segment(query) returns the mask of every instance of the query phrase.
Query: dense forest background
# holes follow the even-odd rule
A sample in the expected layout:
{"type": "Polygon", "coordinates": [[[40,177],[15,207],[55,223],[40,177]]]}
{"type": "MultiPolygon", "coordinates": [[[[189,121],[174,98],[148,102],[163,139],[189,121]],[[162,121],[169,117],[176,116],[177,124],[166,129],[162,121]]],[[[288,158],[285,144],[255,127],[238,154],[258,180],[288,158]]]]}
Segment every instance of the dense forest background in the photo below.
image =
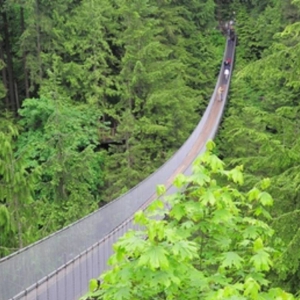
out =
{"type": "Polygon", "coordinates": [[[299,227],[300,189],[299,165],[300,161],[299,118],[300,83],[299,79],[300,69],[299,60],[300,48],[299,39],[300,25],[299,21],[300,13],[300,1],[279,1],[260,1],[234,2],[234,7],[238,24],[236,28],[239,40],[237,49],[234,76],[229,94],[230,104],[217,138],[218,153],[229,166],[243,165],[245,174],[245,191],[267,176],[271,179],[271,186],[268,190],[274,199],[274,204],[270,212],[272,216],[268,222],[275,231],[274,244],[280,245],[282,253],[270,275],[272,283],[299,295],[300,260],[300,232],[299,227]]]}
{"type": "Polygon", "coordinates": [[[202,2],[192,1],[185,5],[180,1],[126,1],[121,0],[43,1],[39,0],[29,1],[7,0],[1,2],[0,29],[0,99],[0,232],[0,256],[4,256],[56,231],[93,211],[132,187],[165,162],[185,140],[197,123],[208,102],[221,61],[224,41],[215,21],[215,3],[211,0],[202,2]]]}
{"type": "Polygon", "coordinates": [[[297,294],[300,274],[299,190],[300,182],[299,172],[300,150],[299,132],[300,62],[299,30],[300,0],[226,0],[173,1],[155,0],[52,1],[32,0],[2,0],[0,20],[0,185],[0,256],[4,256],[41,238],[81,218],[132,187],[162,164],[186,139],[199,120],[210,98],[222,58],[224,39],[219,29],[219,22],[230,19],[235,11],[238,42],[234,75],[230,93],[230,102],[217,139],[217,153],[232,167],[243,164],[245,172],[245,191],[265,177],[272,179],[269,192],[275,198],[268,224],[275,229],[274,243],[283,251],[269,277],[274,284],[297,294]]]}

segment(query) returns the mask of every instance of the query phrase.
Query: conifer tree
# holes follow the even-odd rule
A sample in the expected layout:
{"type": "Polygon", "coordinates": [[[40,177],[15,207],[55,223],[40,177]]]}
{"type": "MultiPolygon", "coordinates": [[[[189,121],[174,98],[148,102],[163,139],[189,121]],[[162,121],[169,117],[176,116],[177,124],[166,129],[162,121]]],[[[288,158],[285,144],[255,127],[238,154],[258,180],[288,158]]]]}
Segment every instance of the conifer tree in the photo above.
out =
{"type": "Polygon", "coordinates": [[[58,97],[51,100],[49,93],[47,99],[46,96],[39,99],[26,99],[22,108],[19,112],[23,119],[19,122],[28,129],[22,133],[19,142],[20,151],[30,143],[32,150],[27,157],[29,164],[39,165],[41,169],[41,180],[35,191],[35,196],[38,203],[38,221],[43,235],[57,230],[95,210],[101,200],[100,196],[103,179],[102,167],[104,158],[101,152],[96,152],[95,148],[99,142],[98,137],[99,119],[101,115],[97,109],[92,110],[85,105],[72,106],[68,99],[58,97]]]}
{"type": "MultiPolygon", "coordinates": [[[[180,3],[170,3],[166,1],[135,1],[129,2],[120,0],[116,1],[121,22],[121,26],[124,30],[118,39],[125,50],[121,62],[121,72],[117,78],[120,100],[114,107],[119,116],[116,139],[124,142],[124,146],[115,146],[111,147],[112,154],[108,171],[113,174],[107,177],[108,186],[107,193],[110,198],[114,196],[117,191],[125,191],[158,167],[180,146],[194,127],[198,119],[197,110],[205,102],[201,96],[207,96],[205,92],[196,90],[202,85],[206,87],[208,79],[204,80],[204,71],[195,66],[202,61],[195,53],[195,42],[198,37],[196,23],[192,20],[192,13],[180,3]],[[122,172],[115,173],[116,168],[122,172]]],[[[199,46],[204,48],[204,41],[199,46]]],[[[208,57],[213,53],[203,54],[208,57]]]]}
{"type": "Polygon", "coordinates": [[[0,255],[9,253],[13,250],[19,249],[25,246],[29,243],[33,241],[32,236],[35,231],[35,226],[33,221],[35,217],[33,213],[35,205],[32,197],[36,186],[39,173],[37,168],[33,168],[29,171],[27,168],[25,151],[31,151],[25,148],[23,152],[16,155],[15,150],[14,141],[18,135],[18,131],[15,125],[9,119],[5,120],[3,117],[0,124],[0,182],[1,186],[0,195],[0,227],[2,228],[0,242],[0,255]]]}
{"type": "MultiPolygon", "coordinates": [[[[266,48],[262,53],[262,59],[243,67],[238,76],[238,80],[233,82],[232,97],[232,106],[229,112],[229,116],[224,123],[224,130],[221,134],[222,142],[221,147],[224,155],[233,165],[243,163],[247,173],[246,181],[249,186],[263,176],[270,176],[272,183],[270,191],[275,197],[272,212],[275,218],[273,226],[276,230],[276,237],[282,239],[284,249],[283,254],[277,263],[277,273],[276,278],[271,274],[270,278],[274,284],[278,284],[288,290],[295,293],[299,291],[297,284],[299,280],[299,254],[293,250],[299,246],[298,230],[299,224],[296,217],[299,209],[299,144],[298,134],[299,128],[299,97],[300,87],[298,79],[299,71],[298,57],[300,48],[298,44],[299,24],[294,23],[287,26],[281,33],[277,33],[269,42],[265,43],[266,48]]],[[[272,9],[268,7],[260,17],[266,24],[268,20],[273,20],[274,28],[269,27],[263,34],[270,34],[272,30],[279,30],[282,25],[278,26],[277,20],[270,16],[278,15],[283,4],[279,2],[272,9]]],[[[289,20],[284,20],[283,24],[289,23],[289,20]]],[[[240,39],[246,41],[247,35],[240,39]]],[[[241,23],[249,22],[242,19],[241,23]]]]}
{"type": "MultiPolygon", "coordinates": [[[[109,1],[103,1],[100,3],[96,1],[84,0],[70,12],[64,16],[54,14],[57,25],[56,34],[53,38],[55,45],[55,49],[48,55],[44,55],[45,59],[48,63],[52,72],[56,72],[56,76],[60,78],[60,92],[67,97],[78,102],[97,103],[101,108],[107,96],[113,94],[112,85],[113,85],[112,70],[117,61],[113,56],[112,51],[109,44],[109,40],[117,24],[113,22],[113,9],[109,1]]],[[[50,80],[43,80],[43,86],[48,84],[50,80]]]]}

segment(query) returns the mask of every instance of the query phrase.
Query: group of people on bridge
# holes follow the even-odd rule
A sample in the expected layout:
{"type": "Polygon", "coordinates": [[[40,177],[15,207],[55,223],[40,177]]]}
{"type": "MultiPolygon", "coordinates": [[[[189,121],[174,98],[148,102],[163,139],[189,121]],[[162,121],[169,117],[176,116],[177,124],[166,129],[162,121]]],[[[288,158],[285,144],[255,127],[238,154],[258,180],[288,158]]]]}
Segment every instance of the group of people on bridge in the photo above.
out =
{"type": "Polygon", "coordinates": [[[234,26],[234,21],[232,20],[227,23],[225,23],[225,28],[227,32],[228,39],[231,43],[232,42],[235,40],[235,32],[234,28],[233,24],[234,26]]]}
{"type": "Polygon", "coordinates": [[[231,62],[231,58],[227,58],[224,62],[224,77],[226,81],[228,80],[230,72],[231,62]]]}
{"type": "MultiPolygon", "coordinates": [[[[228,38],[228,43],[233,43],[235,39],[234,22],[232,19],[231,21],[227,22],[225,22],[224,27],[226,34],[228,38]]],[[[229,77],[230,73],[231,65],[232,62],[230,57],[224,61],[224,75],[225,81],[227,84],[229,77]]],[[[218,100],[221,101],[223,100],[223,96],[224,88],[222,84],[221,85],[218,89],[218,100]]]]}
{"type": "MultiPolygon", "coordinates": [[[[227,58],[224,62],[224,77],[226,81],[226,83],[227,83],[230,73],[231,62],[231,58],[227,58]]],[[[218,97],[219,101],[222,101],[223,99],[223,94],[224,90],[223,85],[221,85],[218,90],[218,97]]]]}

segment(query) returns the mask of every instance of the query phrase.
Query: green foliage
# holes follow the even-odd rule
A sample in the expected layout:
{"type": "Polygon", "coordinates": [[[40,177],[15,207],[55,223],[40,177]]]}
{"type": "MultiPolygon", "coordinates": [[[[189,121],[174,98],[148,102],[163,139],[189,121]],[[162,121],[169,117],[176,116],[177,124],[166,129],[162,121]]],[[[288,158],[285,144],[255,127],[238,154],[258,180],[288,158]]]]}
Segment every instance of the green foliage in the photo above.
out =
{"type": "MultiPolygon", "coordinates": [[[[298,291],[299,273],[298,241],[299,237],[297,215],[300,206],[299,147],[299,98],[300,94],[299,1],[274,0],[270,1],[245,0],[211,1],[146,1],[102,0],[63,1],[5,0],[1,8],[0,26],[8,29],[8,38],[3,29],[0,35],[0,60],[1,78],[0,89],[1,107],[19,107],[25,99],[18,121],[22,128],[19,137],[15,126],[3,116],[0,120],[0,180],[2,187],[0,193],[0,254],[4,255],[66,225],[96,208],[103,198],[108,201],[127,190],[161,165],[183,142],[198,120],[206,105],[218,72],[223,49],[223,38],[215,28],[215,18],[226,20],[235,12],[239,45],[235,70],[237,75],[230,92],[231,105],[220,136],[220,152],[234,168],[225,174],[243,192],[249,191],[249,202],[258,200],[263,204],[253,210],[254,216],[272,222],[270,214],[263,206],[273,202],[264,189],[276,196],[271,214],[275,216],[274,227],[277,231],[273,243],[281,236],[283,254],[276,264],[276,278],[272,277],[272,281],[291,291],[298,291]],[[110,130],[107,124],[117,133],[108,137],[117,143],[109,148],[109,156],[98,150],[110,130]],[[269,176],[272,185],[265,181],[258,185],[258,181],[269,176]],[[245,172],[243,177],[240,169],[237,165],[243,165],[245,172]]],[[[225,268],[238,268],[246,262],[239,252],[227,250],[219,260],[225,261],[225,268]]],[[[189,181],[183,177],[178,177],[174,184],[181,189],[186,181],[201,185],[210,184],[210,176],[200,173],[189,181]]],[[[259,292],[259,283],[250,279],[245,280],[245,297],[255,298],[259,292]]],[[[203,204],[214,207],[218,202],[218,195],[208,189],[203,195],[203,204]]],[[[223,168],[223,163],[207,155],[207,162],[214,173],[223,168]]],[[[175,220],[180,221],[188,212],[181,206],[176,206],[173,211],[175,220]]],[[[266,254],[259,253],[256,267],[268,269],[266,254]]],[[[164,265],[166,260],[147,259],[143,262],[146,267],[164,265]]],[[[165,249],[151,248],[151,255],[156,252],[168,259],[165,249]]],[[[255,237],[257,231],[249,225],[248,234],[255,237]]],[[[217,213],[223,218],[230,218],[225,210],[217,213]]],[[[164,194],[165,188],[161,185],[158,189],[159,195],[164,194]]],[[[157,202],[151,206],[152,211],[162,203],[157,202]]],[[[147,220],[140,216],[140,222],[147,224],[147,220]]],[[[160,279],[166,285],[165,274],[160,279]]],[[[232,289],[228,286],[226,293],[230,294],[232,289]]]]}
{"type": "MultiPolygon", "coordinates": [[[[7,92],[5,87],[3,83],[1,81],[0,86],[0,99],[2,99],[6,96],[6,92],[7,92]]],[[[2,70],[5,66],[4,62],[0,59],[0,70],[2,70]]],[[[1,41],[1,36],[0,39],[1,41]]]]}
{"type": "MultiPolygon", "coordinates": [[[[232,86],[231,95],[231,106],[219,137],[222,142],[220,146],[222,154],[232,166],[243,164],[246,170],[245,179],[245,187],[249,188],[263,177],[269,177],[272,184],[267,190],[275,196],[274,205],[271,211],[276,220],[270,219],[276,231],[272,243],[277,246],[279,238],[283,240],[279,244],[283,252],[276,262],[276,272],[269,273],[269,278],[274,284],[294,293],[299,292],[299,265],[298,244],[298,218],[295,218],[299,209],[299,141],[298,137],[299,127],[299,60],[299,23],[294,21],[289,11],[293,7],[293,16],[299,15],[299,10],[288,1],[276,1],[253,19],[252,16],[240,18],[238,27],[240,42],[240,46],[238,55],[240,59],[236,69],[239,70],[232,86]],[[259,42],[255,45],[263,48],[259,56],[248,55],[249,47],[253,46],[254,37],[259,42]],[[253,32],[263,26],[264,30],[260,29],[253,37],[253,32]]],[[[263,201],[270,202],[271,200],[263,194],[263,201]]],[[[261,213],[266,216],[266,212],[261,213]]]]}
{"type": "Polygon", "coordinates": [[[118,26],[117,22],[113,22],[114,16],[114,12],[110,1],[103,1],[99,2],[90,0],[83,0],[69,12],[62,16],[59,11],[63,7],[55,7],[51,21],[55,24],[55,32],[52,38],[54,42],[52,52],[42,54],[43,63],[48,67],[47,74],[41,84],[42,90],[51,89],[53,84],[51,77],[54,75],[59,81],[56,87],[61,95],[70,99],[77,101],[97,104],[107,110],[106,103],[108,97],[114,95],[115,91],[112,88],[114,81],[112,75],[115,71],[110,66],[118,63],[117,58],[112,55],[111,43],[114,43],[114,39],[110,37],[118,26]]]}
{"type": "Polygon", "coordinates": [[[92,110],[86,105],[71,106],[67,101],[53,100],[44,97],[39,99],[27,99],[19,113],[22,117],[20,124],[28,129],[21,134],[19,141],[20,153],[29,146],[31,150],[27,158],[28,167],[41,166],[41,180],[36,189],[37,209],[39,213],[38,223],[45,232],[52,232],[87,214],[98,206],[100,189],[103,182],[103,175],[102,168],[104,157],[102,153],[95,151],[98,141],[99,118],[101,115],[97,109],[92,110]]]}
{"type": "Polygon", "coordinates": [[[187,137],[197,122],[209,99],[222,56],[224,40],[219,31],[215,29],[215,4],[213,0],[193,1],[144,1],[102,0],[63,1],[5,0],[0,21],[0,26],[9,30],[6,38],[4,30],[0,33],[0,67],[1,71],[0,96],[3,100],[2,107],[20,108],[17,123],[22,127],[20,136],[12,141],[13,151],[16,156],[22,155],[26,169],[29,173],[36,169],[41,171],[41,179],[33,189],[32,210],[35,220],[28,231],[28,240],[33,241],[78,219],[103,204],[102,200],[109,201],[129,189],[165,162],[187,137]],[[103,153],[102,148],[108,148],[108,155],[103,153]]]}
{"type": "Polygon", "coordinates": [[[94,292],[99,289],[99,281],[95,279],[91,279],[89,283],[89,290],[90,292],[94,292]]]}
{"type": "Polygon", "coordinates": [[[14,140],[18,137],[18,131],[15,125],[8,119],[2,119],[0,126],[0,182],[1,186],[0,195],[0,226],[1,230],[0,245],[0,256],[8,254],[12,250],[20,248],[31,242],[31,236],[33,229],[32,225],[35,216],[31,213],[34,206],[32,195],[37,183],[39,176],[39,172],[38,168],[28,170],[26,167],[25,153],[15,154],[14,140]]]}
{"type": "Polygon", "coordinates": [[[298,251],[300,243],[299,218],[299,210],[295,210],[290,212],[285,213],[274,219],[273,224],[272,224],[277,233],[277,236],[281,237],[282,246],[283,252],[277,265],[276,276],[271,277],[274,283],[280,284],[284,283],[285,288],[292,291],[296,291],[299,296],[299,286],[297,281],[299,269],[300,261],[299,251],[298,251]]]}
{"type": "MultiPolygon", "coordinates": [[[[187,4],[164,1],[130,1],[116,1],[117,7],[116,13],[120,19],[120,26],[124,29],[121,34],[117,34],[118,42],[125,48],[120,64],[120,74],[115,78],[118,83],[119,99],[114,108],[118,125],[115,139],[124,143],[110,147],[111,159],[108,163],[108,170],[106,195],[109,200],[132,187],[161,165],[183,142],[194,127],[199,118],[197,111],[202,111],[206,104],[205,100],[211,92],[212,84],[215,78],[214,67],[220,65],[220,61],[216,60],[216,46],[207,38],[213,30],[207,25],[213,23],[212,19],[214,8],[212,1],[207,1],[206,4],[193,1],[187,4]],[[201,16],[201,21],[196,17],[201,16]]],[[[217,34],[214,34],[211,39],[215,42],[217,34]]],[[[222,38],[220,34],[218,41],[222,38]]]]}
{"type": "Polygon", "coordinates": [[[10,213],[6,205],[0,204],[0,228],[1,232],[0,241],[0,257],[4,256],[9,254],[11,249],[9,249],[9,246],[14,244],[10,242],[9,241],[13,235],[13,231],[11,217],[10,213]]]}
{"type": "MultiPolygon", "coordinates": [[[[102,275],[103,282],[100,290],[89,296],[99,299],[208,299],[294,299],[294,297],[278,288],[270,288],[270,283],[266,278],[267,272],[273,269],[274,260],[278,251],[269,245],[274,232],[263,219],[267,219],[259,212],[267,211],[267,207],[272,205],[271,197],[266,191],[256,188],[248,193],[241,192],[235,187],[237,183],[242,184],[243,175],[240,167],[226,171],[223,163],[208,150],[205,154],[199,157],[193,168],[193,174],[189,177],[181,175],[175,180],[178,187],[189,185],[184,193],[180,192],[170,196],[166,196],[154,202],[150,209],[136,213],[135,222],[146,229],[138,231],[128,231],[114,246],[115,252],[108,261],[113,268],[102,275]],[[172,206],[168,212],[162,203],[167,202],[172,206]],[[167,218],[155,218],[164,214],[167,218]]],[[[263,180],[260,185],[263,189],[268,187],[268,180],[263,180]]],[[[207,148],[213,149],[213,144],[207,148]]]]}

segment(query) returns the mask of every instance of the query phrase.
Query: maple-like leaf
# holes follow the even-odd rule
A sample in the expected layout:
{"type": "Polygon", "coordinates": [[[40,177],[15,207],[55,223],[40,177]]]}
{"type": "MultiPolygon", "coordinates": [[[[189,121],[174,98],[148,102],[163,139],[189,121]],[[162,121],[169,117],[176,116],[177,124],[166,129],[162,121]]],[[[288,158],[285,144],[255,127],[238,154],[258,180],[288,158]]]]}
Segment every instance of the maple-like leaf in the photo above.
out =
{"type": "Polygon", "coordinates": [[[236,252],[227,252],[223,254],[223,261],[221,266],[225,268],[226,267],[232,268],[234,265],[237,269],[241,268],[243,260],[236,252]]]}
{"type": "Polygon", "coordinates": [[[169,262],[167,258],[167,252],[162,246],[158,245],[152,245],[143,253],[142,254],[139,260],[138,265],[139,266],[146,266],[153,270],[153,269],[157,269],[159,268],[164,269],[168,268],[169,264],[169,262]]]}
{"type": "Polygon", "coordinates": [[[260,286],[254,279],[249,277],[249,278],[246,279],[244,286],[245,286],[244,295],[247,296],[251,295],[252,300],[253,299],[257,299],[258,298],[258,294],[260,290],[260,286]]]}
{"type": "Polygon", "coordinates": [[[259,201],[260,199],[261,204],[265,206],[269,206],[273,205],[273,199],[269,193],[265,192],[261,192],[258,197],[259,201]]]}
{"type": "Polygon", "coordinates": [[[172,252],[182,260],[186,260],[186,259],[190,260],[193,258],[197,257],[197,251],[198,249],[197,245],[193,242],[192,242],[181,240],[174,244],[174,245],[172,248],[172,252]]]}
{"type": "Polygon", "coordinates": [[[270,258],[270,256],[267,252],[263,250],[259,250],[250,260],[253,264],[256,270],[259,271],[269,271],[272,264],[272,262],[270,258]]]}

